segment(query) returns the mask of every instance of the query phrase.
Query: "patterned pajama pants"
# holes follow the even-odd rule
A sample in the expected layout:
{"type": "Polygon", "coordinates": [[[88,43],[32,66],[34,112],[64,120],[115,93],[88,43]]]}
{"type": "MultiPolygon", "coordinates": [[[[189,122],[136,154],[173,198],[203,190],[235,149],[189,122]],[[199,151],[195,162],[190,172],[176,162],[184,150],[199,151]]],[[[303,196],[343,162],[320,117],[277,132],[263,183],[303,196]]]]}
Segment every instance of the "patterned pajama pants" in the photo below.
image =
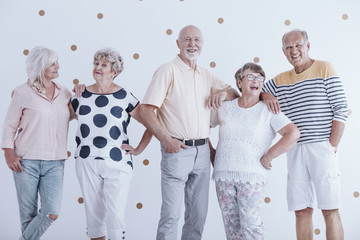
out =
{"type": "Polygon", "coordinates": [[[247,182],[245,183],[230,181],[216,180],[216,190],[219,204],[221,209],[227,240],[265,240],[265,232],[262,220],[262,206],[263,204],[265,183],[251,183],[247,182]]]}

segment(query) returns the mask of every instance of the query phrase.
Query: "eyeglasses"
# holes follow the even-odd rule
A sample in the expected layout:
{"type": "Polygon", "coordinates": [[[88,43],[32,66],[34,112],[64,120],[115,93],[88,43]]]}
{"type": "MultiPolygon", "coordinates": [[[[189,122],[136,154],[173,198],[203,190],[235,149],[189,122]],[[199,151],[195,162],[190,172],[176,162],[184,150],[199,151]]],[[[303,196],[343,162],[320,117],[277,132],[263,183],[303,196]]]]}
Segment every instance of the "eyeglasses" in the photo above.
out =
{"type": "MultiPolygon", "coordinates": [[[[249,75],[246,75],[246,78],[250,81],[256,80],[255,79],[255,78],[260,82],[264,82],[265,79],[266,78],[260,75],[256,76],[251,74],[247,74],[249,75]]],[[[245,77],[244,75],[243,77],[245,77]]]]}

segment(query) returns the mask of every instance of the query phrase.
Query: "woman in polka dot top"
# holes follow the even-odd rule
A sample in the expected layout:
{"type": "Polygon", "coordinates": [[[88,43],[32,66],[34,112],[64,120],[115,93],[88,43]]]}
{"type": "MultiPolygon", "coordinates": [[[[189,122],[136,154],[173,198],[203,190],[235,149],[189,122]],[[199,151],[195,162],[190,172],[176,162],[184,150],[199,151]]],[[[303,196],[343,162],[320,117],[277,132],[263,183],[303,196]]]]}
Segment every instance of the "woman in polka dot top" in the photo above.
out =
{"type": "Polygon", "coordinates": [[[133,165],[131,152],[136,155],[142,152],[151,139],[152,135],[147,129],[137,149],[132,148],[129,144],[127,130],[131,116],[141,123],[142,121],[138,113],[139,107],[139,101],[128,91],[113,82],[114,78],[123,71],[123,60],[117,51],[107,48],[96,52],[94,58],[93,76],[96,83],[85,88],[80,97],[73,96],[71,103],[78,120],[78,125],[76,137],[77,148],[75,154],[77,175],[83,195],[87,222],[87,235],[92,239],[109,239],[116,240],[125,238],[125,223],[124,218],[133,165]]]}

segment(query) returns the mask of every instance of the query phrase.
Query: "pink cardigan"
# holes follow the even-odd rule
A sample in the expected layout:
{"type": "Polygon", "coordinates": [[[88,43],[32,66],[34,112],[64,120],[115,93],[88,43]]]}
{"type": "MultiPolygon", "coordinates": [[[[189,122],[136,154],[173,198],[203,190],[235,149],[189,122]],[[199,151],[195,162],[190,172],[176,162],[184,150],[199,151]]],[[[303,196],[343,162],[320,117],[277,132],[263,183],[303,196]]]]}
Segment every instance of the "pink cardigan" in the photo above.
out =
{"type": "Polygon", "coordinates": [[[68,106],[71,96],[71,92],[65,88],[54,82],[55,86],[54,98],[50,102],[43,94],[39,93],[27,83],[21,85],[15,88],[12,94],[12,98],[8,110],[3,127],[2,140],[1,148],[9,148],[14,149],[15,153],[23,159],[42,160],[58,160],[67,158],[67,138],[70,115],[68,106]]]}

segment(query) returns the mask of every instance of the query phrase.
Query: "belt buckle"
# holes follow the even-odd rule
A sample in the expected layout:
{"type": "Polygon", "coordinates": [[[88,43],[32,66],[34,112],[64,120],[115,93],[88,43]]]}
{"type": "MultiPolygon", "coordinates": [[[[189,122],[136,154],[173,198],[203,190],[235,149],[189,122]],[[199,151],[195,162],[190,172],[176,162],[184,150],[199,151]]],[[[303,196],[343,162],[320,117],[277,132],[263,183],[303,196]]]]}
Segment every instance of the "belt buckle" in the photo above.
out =
{"type": "Polygon", "coordinates": [[[195,142],[195,144],[193,145],[197,146],[204,145],[206,143],[206,139],[197,139],[199,140],[194,140],[195,142]]]}
{"type": "Polygon", "coordinates": [[[195,140],[188,139],[190,140],[183,140],[183,143],[188,146],[195,146],[195,140]]]}

